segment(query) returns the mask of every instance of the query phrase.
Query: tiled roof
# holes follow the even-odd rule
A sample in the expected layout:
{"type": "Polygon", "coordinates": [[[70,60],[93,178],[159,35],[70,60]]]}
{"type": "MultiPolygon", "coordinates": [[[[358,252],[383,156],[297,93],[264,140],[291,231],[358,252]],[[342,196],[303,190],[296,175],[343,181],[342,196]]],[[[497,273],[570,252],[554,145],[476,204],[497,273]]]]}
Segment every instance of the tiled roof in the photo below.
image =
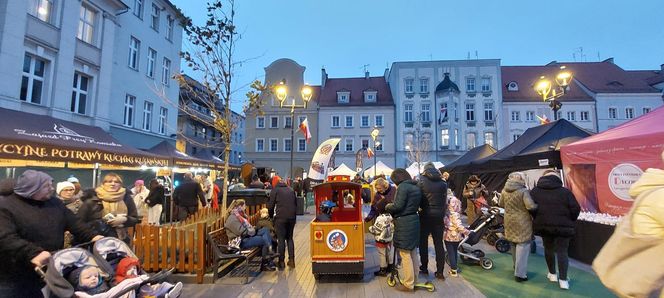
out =
{"type": "Polygon", "coordinates": [[[639,76],[634,75],[611,62],[607,60],[600,62],[552,62],[547,65],[552,66],[559,67],[564,65],[572,72],[576,80],[593,92],[598,93],[659,93],[658,90],[652,87],[639,76]]]}
{"type": "MultiPolygon", "coordinates": [[[[552,79],[559,72],[559,67],[555,66],[501,66],[502,84],[502,93],[504,102],[537,102],[542,100],[540,95],[538,95],[534,89],[534,85],[542,75],[552,79]],[[511,82],[516,82],[518,86],[518,91],[508,91],[508,87],[511,82]]],[[[569,91],[564,97],[564,101],[592,101],[592,97],[586,93],[583,89],[574,83],[570,87],[569,91]]]]}
{"type": "Polygon", "coordinates": [[[630,71],[626,71],[628,72],[632,75],[637,77],[643,80],[648,84],[651,86],[657,84],[664,82],[664,71],[658,70],[634,70],[630,71]]]}
{"type": "Polygon", "coordinates": [[[328,78],[325,82],[320,94],[319,103],[319,107],[348,106],[390,106],[394,104],[390,89],[384,77],[380,77],[342,78],[328,78]],[[377,91],[377,99],[375,103],[365,103],[364,98],[364,91],[377,91]],[[350,92],[350,98],[349,103],[338,103],[337,96],[338,91],[350,92]]]}

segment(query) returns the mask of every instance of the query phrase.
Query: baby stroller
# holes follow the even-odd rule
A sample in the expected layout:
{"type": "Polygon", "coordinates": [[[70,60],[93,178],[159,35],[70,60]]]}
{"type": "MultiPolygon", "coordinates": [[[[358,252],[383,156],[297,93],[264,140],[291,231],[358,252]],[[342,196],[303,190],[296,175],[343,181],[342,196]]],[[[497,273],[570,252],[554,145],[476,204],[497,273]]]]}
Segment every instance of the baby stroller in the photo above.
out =
{"type": "Polygon", "coordinates": [[[492,223],[499,216],[501,208],[495,207],[487,208],[482,208],[488,210],[488,211],[473,222],[469,228],[470,232],[459,244],[458,249],[459,247],[458,253],[463,263],[470,264],[479,264],[483,269],[490,270],[493,266],[493,261],[489,258],[485,257],[484,251],[477,249],[473,249],[472,246],[478,243],[487,232],[492,223]]]}
{"type": "MultiPolygon", "coordinates": [[[[488,244],[494,246],[499,252],[504,253],[508,252],[510,250],[511,246],[510,242],[505,239],[504,222],[504,209],[496,207],[499,211],[495,219],[490,223],[486,233],[485,232],[485,237],[488,244]]],[[[501,195],[499,192],[495,191],[494,190],[493,195],[492,203],[496,205],[499,203],[501,195]]],[[[489,209],[490,209],[487,205],[486,208],[481,208],[483,216],[489,216],[489,209]]]]}

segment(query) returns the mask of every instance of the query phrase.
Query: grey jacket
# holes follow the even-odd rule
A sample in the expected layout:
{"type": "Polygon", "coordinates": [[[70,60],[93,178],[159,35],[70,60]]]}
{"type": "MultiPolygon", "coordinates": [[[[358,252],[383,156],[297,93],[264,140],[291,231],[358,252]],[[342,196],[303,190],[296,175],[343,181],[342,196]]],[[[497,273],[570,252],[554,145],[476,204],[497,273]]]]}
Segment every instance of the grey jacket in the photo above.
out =
{"type": "Polygon", "coordinates": [[[224,223],[224,227],[229,240],[230,240],[239,236],[243,238],[255,235],[255,229],[249,224],[243,224],[235,215],[231,213],[225,221],[224,223]]]}

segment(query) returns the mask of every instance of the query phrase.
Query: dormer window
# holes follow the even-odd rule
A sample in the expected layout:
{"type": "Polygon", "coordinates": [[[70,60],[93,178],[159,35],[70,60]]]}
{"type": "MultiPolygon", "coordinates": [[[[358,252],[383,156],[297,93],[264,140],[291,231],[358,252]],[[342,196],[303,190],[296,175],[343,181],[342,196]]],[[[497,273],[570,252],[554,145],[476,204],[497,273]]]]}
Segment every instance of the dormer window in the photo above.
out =
{"type": "Polygon", "coordinates": [[[364,91],[364,99],[365,103],[375,103],[377,100],[377,91],[371,90],[366,90],[368,91],[364,91]]]}
{"type": "Polygon", "coordinates": [[[338,103],[349,103],[350,97],[350,92],[348,91],[338,91],[337,93],[337,97],[338,103]]]}
{"type": "Polygon", "coordinates": [[[516,92],[519,91],[518,83],[514,81],[511,81],[507,86],[507,90],[512,92],[516,92]]]}

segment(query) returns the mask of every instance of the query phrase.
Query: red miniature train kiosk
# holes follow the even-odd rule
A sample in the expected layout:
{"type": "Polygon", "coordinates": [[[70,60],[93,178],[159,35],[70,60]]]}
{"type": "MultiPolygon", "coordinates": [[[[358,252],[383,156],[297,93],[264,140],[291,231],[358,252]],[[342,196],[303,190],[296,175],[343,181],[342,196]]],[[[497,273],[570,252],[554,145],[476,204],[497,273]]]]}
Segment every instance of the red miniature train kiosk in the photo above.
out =
{"type": "Polygon", "coordinates": [[[362,214],[361,184],[350,182],[348,176],[333,176],[328,178],[328,182],[313,187],[317,218],[310,223],[310,240],[312,264],[312,272],[317,280],[323,275],[351,275],[359,279],[363,279],[365,253],[364,246],[364,225],[362,214]],[[330,201],[336,204],[330,216],[323,221],[318,219],[321,212],[319,206],[325,201],[330,201]]]}

